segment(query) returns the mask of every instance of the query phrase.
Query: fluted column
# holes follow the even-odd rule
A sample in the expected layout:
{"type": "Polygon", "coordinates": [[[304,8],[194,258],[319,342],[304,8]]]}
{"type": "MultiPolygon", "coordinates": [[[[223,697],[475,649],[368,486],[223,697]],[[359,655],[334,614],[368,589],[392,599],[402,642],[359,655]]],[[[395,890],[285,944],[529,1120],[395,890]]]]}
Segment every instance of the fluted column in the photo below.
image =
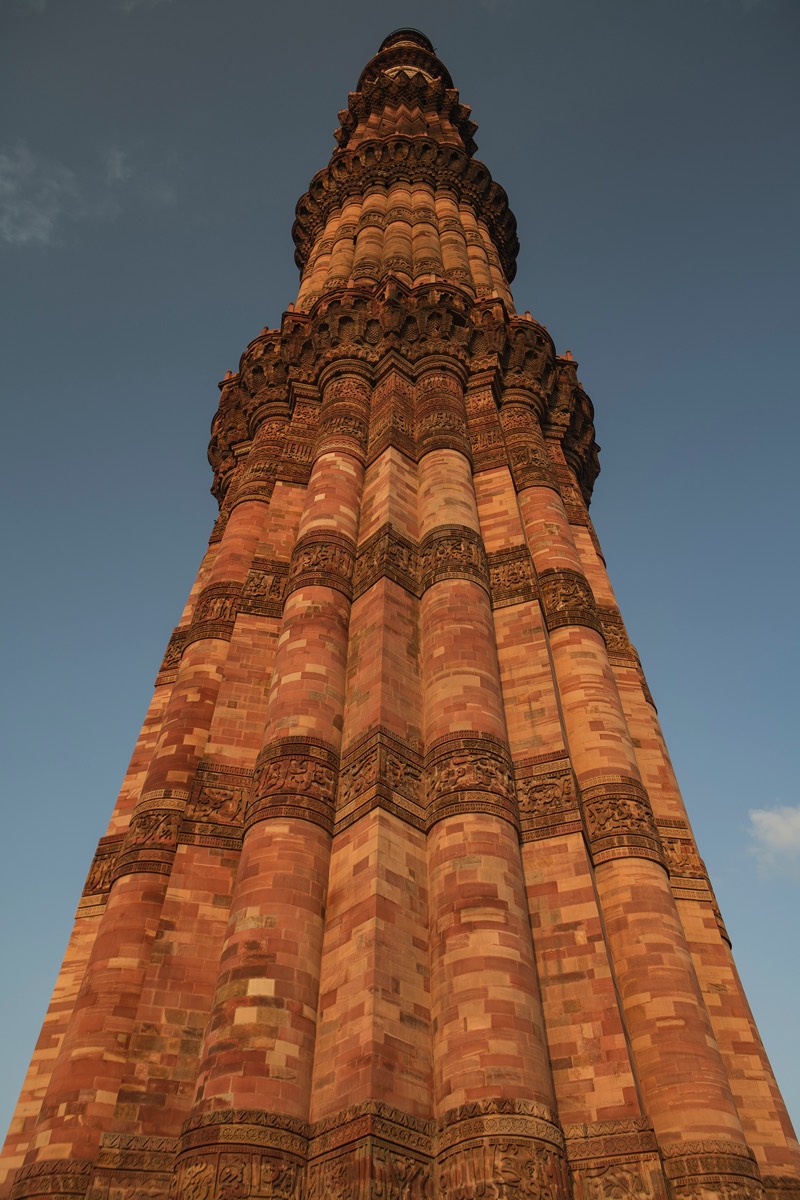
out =
{"type": "MultiPolygon", "coordinates": [[[[153,756],[114,869],[114,881],[42,1107],[26,1165],[42,1160],[92,1159],[102,1130],[110,1127],[121,1081],[132,1067],[127,1052],[176,849],[179,819],[186,803],[193,774],[210,729],[233,626],[236,600],[263,529],[271,487],[263,487],[233,510],[198,602],[153,756]]],[[[275,443],[275,424],[286,420],[280,415],[264,423],[254,446],[254,460],[275,443]]],[[[58,1190],[58,1164],[53,1167],[53,1187],[58,1190]]],[[[17,1184],[17,1195],[26,1196],[22,1182],[17,1184]]]]}
{"type": "Polygon", "coordinates": [[[488,574],[468,456],[462,376],[451,359],[427,362],[418,383],[419,504],[421,549],[421,628],[429,834],[432,1014],[434,1025],[434,1104],[440,1131],[439,1184],[442,1190],[467,1185],[477,1194],[501,1180],[509,1169],[556,1183],[555,1195],[566,1194],[560,1132],[554,1122],[552,1089],[524,887],[508,747],[488,586],[488,574]],[[514,1112],[521,1137],[510,1144],[499,1139],[501,1112],[514,1112]],[[479,1142],[465,1144],[475,1104],[482,1117],[479,1142]]]}
{"type": "Polygon", "coordinates": [[[525,462],[528,474],[519,480],[518,504],[538,576],[570,754],[581,789],[582,809],[611,956],[646,1112],[653,1121],[662,1151],[670,1155],[669,1171],[676,1180],[704,1173],[704,1166],[685,1157],[683,1137],[707,1138],[711,1164],[714,1146],[734,1156],[744,1185],[755,1173],[669,885],[662,850],[602,636],[591,590],[584,575],[564,507],[551,473],[533,397],[527,400],[523,392],[510,392],[502,414],[507,427],[512,461],[525,462]]]}
{"type": "Polygon", "coordinates": [[[195,1110],[184,1137],[178,1180],[184,1181],[214,1166],[202,1153],[203,1130],[217,1129],[227,1109],[234,1109],[238,1132],[219,1132],[217,1139],[264,1148],[264,1170],[300,1171],[309,1107],[334,798],[339,764],[354,551],[363,478],[369,384],[358,363],[343,361],[323,373],[321,415],[313,465],[291,565],[263,743],[246,820],[246,830],[197,1088],[195,1110]],[[265,1150],[259,1114],[272,1113],[278,1131],[274,1145],[265,1150]]]}

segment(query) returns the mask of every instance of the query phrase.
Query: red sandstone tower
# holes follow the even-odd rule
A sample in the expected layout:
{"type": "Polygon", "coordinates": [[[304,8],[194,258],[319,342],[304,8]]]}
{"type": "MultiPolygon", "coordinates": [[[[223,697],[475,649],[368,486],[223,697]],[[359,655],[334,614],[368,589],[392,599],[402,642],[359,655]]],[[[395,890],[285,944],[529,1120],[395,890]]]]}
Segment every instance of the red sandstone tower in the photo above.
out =
{"type": "Polygon", "coordinates": [[[389,36],[364,71],[337,130],[338,149],[298,205],[294,235],[303,282],[279,329],[262,331],[224,382],[209,449],[221,512],[183,616],[170,641],[120,798],[90,871],[65,959],[6,1145],[4,1196],[101,1200],[570,1200],[798,1200],[798,1146],[739,983],[722,921],[688,823],[640,664],[626,634],[587,509],[598,467],[591,406],[569,357],[559,357],[545,328],[514,310],[515,223],[503,191],[473,157],[475,126],[427,38],[405,29],[389,36]]]}

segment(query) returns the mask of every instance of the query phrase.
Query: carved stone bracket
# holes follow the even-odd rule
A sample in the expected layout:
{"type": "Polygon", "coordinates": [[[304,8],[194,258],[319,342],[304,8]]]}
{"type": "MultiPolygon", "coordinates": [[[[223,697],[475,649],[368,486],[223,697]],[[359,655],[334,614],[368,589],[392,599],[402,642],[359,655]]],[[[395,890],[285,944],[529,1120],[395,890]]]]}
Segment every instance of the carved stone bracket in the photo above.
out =
{"type": "Polygon", "coordinates": [[[409,746],[381,727],[358,741],[344,756],[339,779],[336,825],[337,832],[351,824],[373,808],[380,807],[419,829],[426,829],[426,817],[423,790],[423,760],[418,750],[409,746]]]}
{"type": "Polygon", "coordinates": [[[352,580],[355,562],[356,547],[352,539],[333,531],[313,531],[300,538],[295,545],[286,583],[286,598],[295,590],[307,586],[325,586],[341,592],[348,600],[352,599],[352,580]]]}
{"type": "Polygon", "coordinates": [[[454,524],[439,526],[424,537],[420,546],[420,585],[423,592],[439,581],[449,579],[470,579],[478,583],[489,593],[489,568],[481,536],[468,527],[454,524]]]}
{"type": "Polygon", "coordinates": [[[479,1196],[501,1196],[522,1200],[544,1198],[548,1200],[570,1200],[571,1195],[562,1134],[551,1112],[543,1106],[523,1100],[483,1100],[464,1105],[443,1115],[437,1123],[437,1196],[446,1196],[448,1200],[471,1200],[479,1196]]]}
{"type": "Polygon", "coordinates": [[[539,582],[542,600],[547,626],[550,631],[565,626],[580,625],[602,632],[592,591],[587,579],[580,573],[569,569],[549,568],[539,573],[539,582]]]}
{"type": "Polygon", "coordinates": [[[259,557],[253,559],[242,589],[239,606],[239,612],[255,615],[277,617],[282,615],[284,595],[290,563],[259,557]]]}
{"type": "Polygon", "coordinates": [[[419,595],[418,572],[418,548],[415,542],[401,535],[390,523],[386,523],[359,548],[356,561],[353,588],[354,599],[362,594],[382,578],[388,578],[414,595],[419,595]]]}
{"type": "Polygon", "coordinates": [[[495,814],[519,827],[518,814],[509,752],[502,742],[490,735],[464,731],[452,734],[437,740],[429,747],[425,757],[427,814],[429,826],[446,817],[466,812],[495,814]]]}
{"type": "Polygon", "coordinates": [[[546,755],[524,760],[515,765],[516,790],[521,822],[521,838],[523,842],[539,840],[559,834],[580,831],[582,827],[575,780],[569,759],[561,755],[546,755]]]}
{"type": "Polygon", "coordinates": [[[597,864],[619,857],[642,857],[664,864],[664,855],[647,793],[639,781],[627,776],[610,774],[596,777],[592,784],[581,788],[582,803],[593,861],[597,864]]]}
{"type": "Polygon", "coordinates": [[[180,1200],[304,1200],[304,1181],[309,1129],[304,1122],[288,1117],[259,1110],[221,1110],[191,1119],[185,1124],[180,1139],[173,1196],[180,1200]]]}
{"type": "Polygon", "coordinates": [[[230,582],[221,582],[207,586],[201,593],[194,610],[191,625],[186,634],[184,648],[195,641],[207,638],[215,638],[228,641],[232,639],[235,620],[238,609],[241,585],[230,582]]]}
{"type": "Polygon", "coordinates": [[[764,1192],[759,1171],[754,1156],[748,1147],[741,1143],[722,1140],[705,1139],[661,1145],[661,1154],[672,1200],[763,1200],[764,1192]]]}
{"type": "Polygon", "coordinates": [[[314,822],[329,832],[333,829],[335,798],[339,761],[337,751],[322,740],[297,736],[278,739],[266,748],[259,756],[256,767],[252,798],[247,806],[245,824],[247,828],[259,821],[274,817],[294,817],[314,822]]]}
{"type": "Polygon", "coordinates": [[[489,570],[492,605],[495,609],[507,607],[523,602],[537,600],[537,589],[531,556],[525,545],[489,553],[487,557],[489,570]]]}

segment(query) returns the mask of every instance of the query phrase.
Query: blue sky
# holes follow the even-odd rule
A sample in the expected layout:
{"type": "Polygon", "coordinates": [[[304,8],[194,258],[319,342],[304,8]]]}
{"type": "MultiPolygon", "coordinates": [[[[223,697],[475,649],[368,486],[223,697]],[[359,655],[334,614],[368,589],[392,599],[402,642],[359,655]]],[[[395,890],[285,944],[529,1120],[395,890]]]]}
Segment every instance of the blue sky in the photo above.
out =
{"type": "Polygon", "coordinates": [[[626,623],[641,655],[703,856],[712,876],[752,1007],[796,1124],[800,1121],[800,1040],[797,1036],[800,797],[797,790],[798,661],[797,448],[798,113],[800,8],[791,0],[410,0],[406,3],[215,0],[7,0],[0,22],[0,276],[3,293],[5,613],[2,955],[7,971],[0,1003],[0,1125],[6,1127],[43,1016],[93,849],[105,828],[170,631],[178,619],[214,518],[205,448],[219,380],[263,325],[275,326],[298,288],[290,234],[295,202],[330,155],[337,113],[380,40],[397,25],[417,25],[431,37],[478,123],[478,155],[508,192],[522,244],[514,294],[576,358],[595,407],[602,466],[592,510],[626,623]]]}

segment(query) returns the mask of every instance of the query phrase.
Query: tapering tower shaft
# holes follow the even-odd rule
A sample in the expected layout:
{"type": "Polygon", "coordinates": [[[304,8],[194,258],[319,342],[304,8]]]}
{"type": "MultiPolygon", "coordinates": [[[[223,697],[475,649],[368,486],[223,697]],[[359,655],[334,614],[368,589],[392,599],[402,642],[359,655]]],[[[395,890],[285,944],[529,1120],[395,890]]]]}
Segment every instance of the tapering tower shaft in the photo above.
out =
{"type": "Polygon", "coordinates": [[[335,153],[298,204],[294,233],[301,286],[279,329],[264,329],[223,382],[209,452],[220,511],[195,587],[170,642],[126,783],[88,878],[66,960],[5,1151],[13,1200],[69,1194],[98,1200],[231,1198],[461,1200],[479,1196],[672,1200],[799,1197],[797,1144],[734,971],[728,942],[670,767],[651,697],[615,601],[587,509],[598,469],[592,407],[570,356],[559,356],[545,327],[512,307],[517,233],[505,194],[475,157],[474,123],[425,35],[401,29],[383,42],[341,114],[335,153]]]}

